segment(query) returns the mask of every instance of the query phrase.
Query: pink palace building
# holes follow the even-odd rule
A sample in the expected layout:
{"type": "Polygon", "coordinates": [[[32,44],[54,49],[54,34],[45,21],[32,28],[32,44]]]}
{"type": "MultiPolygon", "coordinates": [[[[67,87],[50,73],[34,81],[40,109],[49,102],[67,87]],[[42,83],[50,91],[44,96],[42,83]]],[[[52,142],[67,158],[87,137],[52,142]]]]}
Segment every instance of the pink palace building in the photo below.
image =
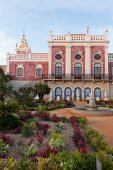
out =
{"type": "Polygon", "coordinates": [[[70,34],[70,33],[63,35],[54,35],[51,31],[48,39],[48,53],[33,53],[31,49],[28,45],[25,35],[23,33],[21,40],[20,45],[16,45],[16,50],[15,54],[7,53],[7,60],[6,73],[11,75],[13,79],[11,83],[15,90],[20,87],[24,87],[35,84],[35,83],[40,81],[48,84],[51,88],[50,99],[55,99],[59,100],[63,99],[78,100],[84,100],[88,98],[91,92],[97,100],[101,99],[105,100],[109,99],[113,99],[113,54],[108,52],[108,42],[109,44],[108,36],[106,31],[104,35],[90,35],[87,31],[87,34],[70,34]]]}

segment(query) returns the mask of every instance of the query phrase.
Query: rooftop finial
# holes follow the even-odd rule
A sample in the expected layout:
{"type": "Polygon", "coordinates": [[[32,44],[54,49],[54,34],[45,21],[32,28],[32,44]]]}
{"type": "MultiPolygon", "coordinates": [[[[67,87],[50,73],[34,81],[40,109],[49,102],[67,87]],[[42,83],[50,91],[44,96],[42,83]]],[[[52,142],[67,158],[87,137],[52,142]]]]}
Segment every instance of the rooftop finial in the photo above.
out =
{"type": "Polygon", "coordinates": [[[21,30],[23,31],[23,35],[25,35],[25,29],[21,30]]]}
{"type": "Polygon", "coordinates": [[[87,26],[87,34],[89,34],[89,26],[87,26]]]}
{"type": "Polygon", "coordinates": [[[108,34],[108,30],[107,29],[105,30],[106,34],[108,34]]]}

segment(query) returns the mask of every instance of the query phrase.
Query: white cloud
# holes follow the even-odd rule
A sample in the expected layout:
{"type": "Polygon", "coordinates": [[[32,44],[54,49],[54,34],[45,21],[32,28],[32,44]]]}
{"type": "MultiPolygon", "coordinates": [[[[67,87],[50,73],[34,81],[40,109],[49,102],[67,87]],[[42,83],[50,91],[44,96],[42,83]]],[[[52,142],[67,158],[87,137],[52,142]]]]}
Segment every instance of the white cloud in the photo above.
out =
{"type": "Polygon", "coordinates": [[[7,36],[4,32],[0,32],[0,64],[6,64],[6,57],[8,50],[9,52],[14,51],[15,45],[16,40],[12,38],[7,36]]]}

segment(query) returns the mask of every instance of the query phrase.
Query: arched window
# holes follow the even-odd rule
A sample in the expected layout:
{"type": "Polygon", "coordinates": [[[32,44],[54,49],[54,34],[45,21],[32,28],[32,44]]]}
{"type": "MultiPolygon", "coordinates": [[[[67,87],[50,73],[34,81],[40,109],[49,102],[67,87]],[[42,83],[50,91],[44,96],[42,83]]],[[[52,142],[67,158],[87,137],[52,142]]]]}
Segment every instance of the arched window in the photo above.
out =
{"type": "Polygon", "coordinates": [[[56,63],[55,66],[55,78],[57,79],[61,79],[62,77],[62,64],[60,63],[56,63]]]}
{"type": "Polygon", "coordinates": [[[23,66],[18,66],[17,71],[17,76],[23,76],[23,66]]]}
{"type": "Polygon", "coordinates": [[[86,89],[85,87],[84,94],[84,98],[86,99],[90,96],[91,90],[88,86],[86,89]]]}
{"type": "Polygon", "coordinates": [[[101,98],[101,89],[99,88],[95,88],[94,93],[94,97],[97,98],[97,97],[101,98]]]}
{"type": "Polygon", "coordinates": [[[61,100],[62,98],[62,89],[59,87],[58,86],[55,90],[55,96],[56,100],[58,96],[61,100]]]}
{"type": "Polygon", "coordinates": [[[36,68],[36,76],[42,76],[42,69],[40,68],[36,68]]]}
{"type": "Polygon", "coordinates": [[[102,71],[101,70],[101,64],[97,63],[94,65],[94,78],[99,79],[101,78],[102,71]]]}
{"type": "Polygon", "coordinates": [[[82,77],[82,67],[80,63],[76,63],[74,66],[74,77],[78,79],[82,77]]]}
{"type": "Polygon", "coordinates": [[[68,88],[65,88],[64,94],[64,98],[67,99],[68,98],[72,99],[72,92],[71,88],[67,87],[68,88]]]}
{"type": "Polygon", "coordinates": [[[38,77],[42,77],[43,72],[42,65],[38,64],[35,69],[36,75],[38,77]]]}
{"type": "Polygon", "coordinates": [[[74,94],[75,100],[78,99],[82,100],[82,92],[81,88],[77,87],[76,89],[75,87],[74,94]]]}

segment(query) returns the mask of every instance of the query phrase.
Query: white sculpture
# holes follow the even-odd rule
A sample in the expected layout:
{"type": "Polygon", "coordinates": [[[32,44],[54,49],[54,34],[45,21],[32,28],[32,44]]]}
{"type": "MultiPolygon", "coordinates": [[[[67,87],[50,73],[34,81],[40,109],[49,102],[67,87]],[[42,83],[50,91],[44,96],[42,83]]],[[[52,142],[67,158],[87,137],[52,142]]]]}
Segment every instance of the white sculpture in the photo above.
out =
{"type": "Polygon", "coordinates": [[[60,100],[60,96],[57,96],[56,101],[59,102],[60,100]]]}
{"type": "Polygon", "coordinates": [[[104,95],[104,101],[108,101],[107,92],[105,90],[104,95]]]}
{"type": "Polygon", "coordinates": [[[76,100],[79,101],[80,100],[80,96],[79,91],[77,88],[76,95],[76,100]]]}
{"type": "Polygon", "coordinates": [[[70,101],[70,97],[68,95],[66,98],[67,101],[70,101]]]}

